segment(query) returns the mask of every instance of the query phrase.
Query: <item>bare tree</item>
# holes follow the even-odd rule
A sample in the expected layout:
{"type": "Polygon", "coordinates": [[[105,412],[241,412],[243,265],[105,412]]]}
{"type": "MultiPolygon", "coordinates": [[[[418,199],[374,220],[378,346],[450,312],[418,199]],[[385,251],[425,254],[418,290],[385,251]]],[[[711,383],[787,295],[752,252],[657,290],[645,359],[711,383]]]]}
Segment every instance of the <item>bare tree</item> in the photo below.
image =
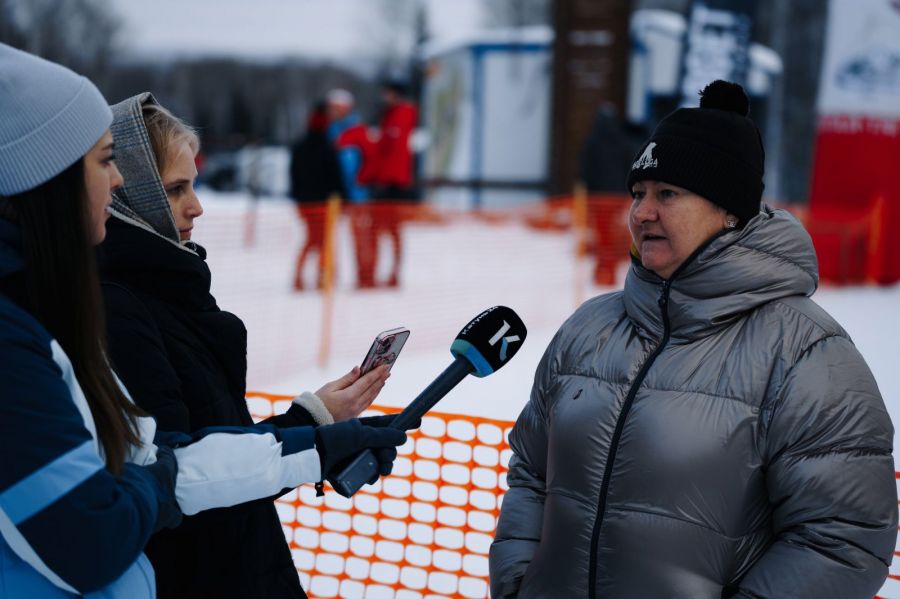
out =
{"type": "Polygon", "coordinates": [[[106,0],[0,0],[0,41],[67,66],[100,83],[106,79],[118,48],[117,37],[123,23],[106,0]]]}
{"type": "Polygon", "coordinates": [[[340,65],[295,59],[275,63],[250,61],[231,57],[183,59],[169,62],[142,62],[130,61],[114,65],[115,74],[101,90],[110,102],[117,102],[142,91],[151,91],[159,101],[200,130],[204,146],[208,149],[237,147],[251,139],[271,143],[287,144],[303,131],[309,109],[331,89],[338,87],[347,89],[354,93],[361,113],[368,117],[374,116],[378,103],[378,91],[369,80],[340,65]]]}
{"type": "Polygon", "coordinates": [[[0,0],[0,42],[19,48],[23,47],[25,43],[25,39],[24,34],[16,23],[14,12],[13,0],[0,0]]]}
{"type": "Polygon", "coordinates": [[[427,27],[425,7],[422,0],[380,0],[376,2],[361,4],[366,7],[361,15],[360,28],[362,45],[360,54],[370,57],[374,73],[381,78],[390,77],[410,80],[414,78],[409,71],[415,59],[417,47],[423,40],[423,27],[427,27]]]}

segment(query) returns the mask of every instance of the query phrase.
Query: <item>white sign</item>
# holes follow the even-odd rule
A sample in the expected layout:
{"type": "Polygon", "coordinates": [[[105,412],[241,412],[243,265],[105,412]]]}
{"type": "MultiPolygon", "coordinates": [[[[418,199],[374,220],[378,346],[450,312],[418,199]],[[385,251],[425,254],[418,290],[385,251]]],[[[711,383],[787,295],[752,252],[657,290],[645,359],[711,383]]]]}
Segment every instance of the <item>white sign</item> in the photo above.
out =
{"type": "Polygon", "coordinates": [[[895,0],[830,0],[824,61],[819,92],[818,111],[820,116],[861,116],[885,119],[900,119],[900,3],[895,0]]]}

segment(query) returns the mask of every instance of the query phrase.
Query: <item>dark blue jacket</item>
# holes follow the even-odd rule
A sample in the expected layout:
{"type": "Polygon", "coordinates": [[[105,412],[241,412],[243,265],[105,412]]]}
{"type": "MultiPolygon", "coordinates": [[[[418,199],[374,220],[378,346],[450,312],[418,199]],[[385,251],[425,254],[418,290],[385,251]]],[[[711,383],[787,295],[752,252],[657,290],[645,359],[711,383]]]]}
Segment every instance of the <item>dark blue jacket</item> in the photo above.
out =
{"type": "Polygon", "coordinates": [[[91,412],[65,351],[28,311],[22,290],[24,268],[18,227],[0,218],[0,424],[0,597],[90,597],[153,598],[156,592],[153,569],[141,551],[155,529],[173,524],[160,516],[173,508],[187,515],[259,499],[322,477],[313,427],[278,429],[273,426],[210,428],[189,435],[156,434],[156,422],[150,417],[137,418],[136,426],[141,443],[131,449],[121,474],[115,477],[105,466],[91,412]],[[163,435],[174,449],[179,467],[177,484],[173,461],[156,460],[163,435]]]}
{"type": "MultiPolygon", "coordinates": [[[[101,458],[91,415],[74,375],[73,368],[61,347],[32,315],[11,300],[9,294],[0,292],[0,419],[3,429],[0,439],[0,597],[69,597],[79,593],[93,596],[152,597],[155,591],[152,570],[142,550],[156,523],[159,504],[171,500],[174,488],[165,488],[147,468],[128,463],[119,477],[112,476],[101,458]]],[[[0,218],[0,279],[8,289],[23,268],[16,226],[0,218]]]]}

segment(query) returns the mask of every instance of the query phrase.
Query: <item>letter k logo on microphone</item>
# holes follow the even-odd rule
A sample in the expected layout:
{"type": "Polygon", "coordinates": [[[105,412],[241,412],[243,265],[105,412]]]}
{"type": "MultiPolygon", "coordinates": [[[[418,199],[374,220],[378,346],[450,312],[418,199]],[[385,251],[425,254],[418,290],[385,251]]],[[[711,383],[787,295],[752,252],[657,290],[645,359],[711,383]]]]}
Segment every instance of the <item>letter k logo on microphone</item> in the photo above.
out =
{"type": "Polygon", "coordinates": [[[510,330],[510,326],[504,319],[502,327],[489,341],[489,345],[493,346],[502,339],[501,347],[499,356],[502,362],[507,359],[507,351],[509,343],[521,341],[519,335],[514,335],[506,337],[502,336],[510,330]]]}

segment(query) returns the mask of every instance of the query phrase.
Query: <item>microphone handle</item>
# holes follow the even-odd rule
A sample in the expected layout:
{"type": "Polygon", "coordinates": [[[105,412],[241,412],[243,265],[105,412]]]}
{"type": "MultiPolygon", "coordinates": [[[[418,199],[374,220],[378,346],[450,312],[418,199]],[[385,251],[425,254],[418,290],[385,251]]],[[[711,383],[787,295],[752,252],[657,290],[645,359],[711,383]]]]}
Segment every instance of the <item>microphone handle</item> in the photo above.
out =
{"type": "MultiPolygon", "coordinates": [[[[399,414],[392,420],[391,427],[406,431],[464,378],[474,370],[470,362],[459,356],[399,414]]],[[[349,498],[365,484],[374,482],[378,475],[378,462],[371,450],[367,449],[358,454],[339,474],[329,480],[338,493],[349,498]]]]}
{"type": "Polygon", "coordinates": [[[456,357],[454,361],[400,413],[391,421],[391,427],[406,431],[410,429],[415,422],[424,415],[453,388],[474,370],[470,362],[463,357],[456,357]]]}

